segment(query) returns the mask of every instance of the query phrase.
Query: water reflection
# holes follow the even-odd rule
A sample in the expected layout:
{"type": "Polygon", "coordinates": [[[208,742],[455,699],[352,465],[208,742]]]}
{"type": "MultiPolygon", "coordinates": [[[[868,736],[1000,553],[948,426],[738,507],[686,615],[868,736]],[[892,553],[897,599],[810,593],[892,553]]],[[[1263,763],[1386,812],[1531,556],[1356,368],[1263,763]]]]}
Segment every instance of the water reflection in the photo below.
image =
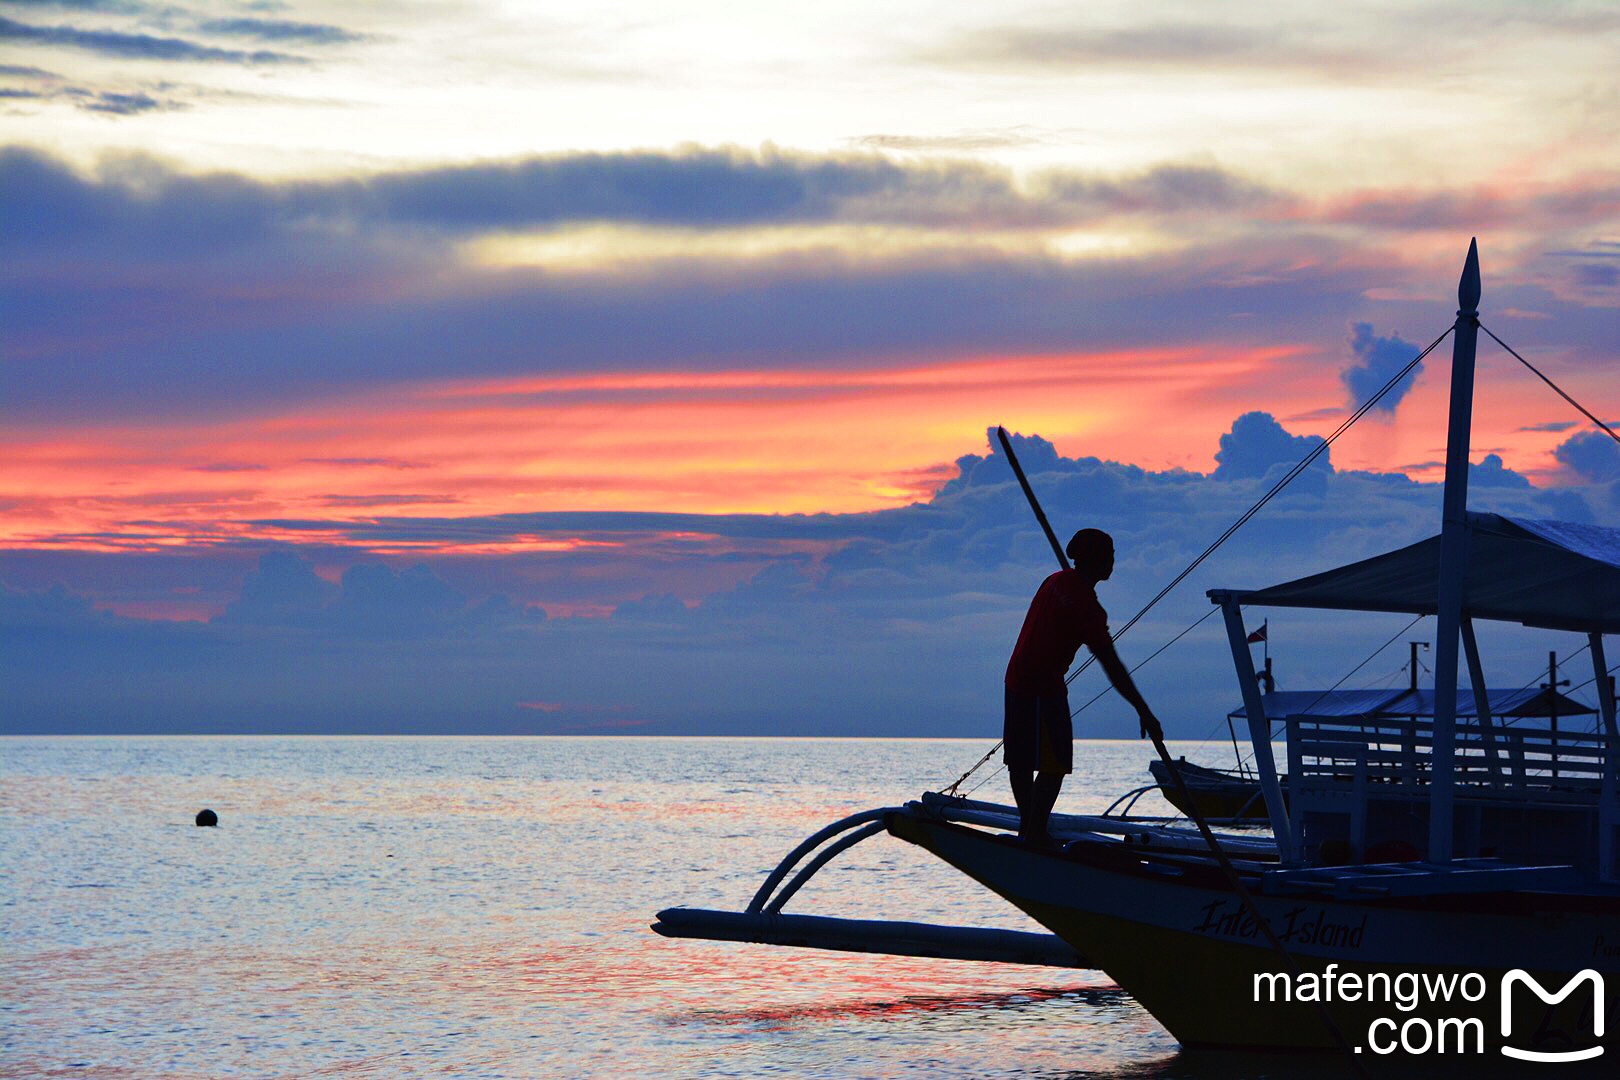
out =
{"type": "MultiPolygon", "coordinates": [[[[1034,988],[1005,992],[941,996],[913,996],[881,1001],[863,1000],[814,1003],[789,1006],[764,1006],[742,1009],[702,1009],[670,1016],[667,1022],[749,1026],[759,1030],[775,1030],[832,1020],[877,1022],[899,1020],[921,1014],[948,1014],[952,1012],[998,1010],[1034,1014],[1033,1006],[1055,1001],[1086,1006],[1117,1008],[1131,1003],[1129,996],[1115,986],[1097,988],[1081,987],[1052,989],[1034,988]]],[[[1041,1020],[1061,1019],[1042,1015],[1041,1020]]]]}
{"type": "MultiPolygon", "coordinates": [[[[1159,1061],[1145,1061],[1097,1070],[1071,1071],[1053,1075],[1052,1080],[1411,1080],[1415,1077],[1432,1080],[1545,1080],[1550,1074],[1546,1066],[1475,1055],[1420,1059],[1398,1056],[1358,1056],[1353,1062],[1339,1055],[1310,1052],[1253,1052],[1184,1048],[1159,1061]]],[[[1614,1063],[1585,1062],[1561,1065],[1551,1072],[1571,1080],[1596,1080],[1615,1076],[1614,1063]]]]}
{"type": "MultiPolygon", "coordinates": [[[[6,739],[0,759],[0,934],[4,934],[3,1073],[21,1076],[615,1076],[1145,1076],[1245,1075],[1184,1054],[1145,1012],[1097,973],[661,939],[646,928],[655,911],[675,903],[739,910],[778,858],[821,825],[857,810],[902,801],[955,776],[988,746],[974,741],[575,739],[206,738],[6,739]],[[195,829],[191,816],[203,805],[220,812],[219,828],[195,829]]],[[[841,856],[791,901],[791,911],[1032,930],[1023,915],[911,846],[878,836],[841,856]]],[[[1146,760],[1136,743],[1084,746],[1061,810],[1099,809],[1140,779],[1146,760]]]]}

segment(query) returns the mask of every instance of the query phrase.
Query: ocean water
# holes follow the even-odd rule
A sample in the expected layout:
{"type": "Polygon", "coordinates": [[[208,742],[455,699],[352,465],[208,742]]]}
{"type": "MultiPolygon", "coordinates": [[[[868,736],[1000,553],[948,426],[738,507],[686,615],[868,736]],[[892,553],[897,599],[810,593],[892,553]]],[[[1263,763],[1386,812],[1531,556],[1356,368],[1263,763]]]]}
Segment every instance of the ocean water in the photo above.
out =
{"type": "MultiPolygon", "coordinates": [[[[819,827],[854,811],[906,801],[952,780],[989,747],[984,741],[614,738],[84,737],[0,739],[0,1075],[11,1077],[333,1077],[768,1076],[1179,1077],[1323,1075],[1322,1063],[1190,1055],[1101,972],[864,955],[661,938],[647,928],[657,910],[673,904],[739,910],[786,851],[819,827]],[[195,828],[192,816],[205,806],[219,813],[219,828],[195,828]]],[[[884,835],[864,842],[828,866],[787,906],[791,911],[1038,930],[1020,914],[917,849],[884,835]]],[[[1098,811],[1147,776],[1144,743],[1081,742],[1060,811],[1098,811]]],[[[1006,798],[1001,778],[977,797],[1006,798]]]]}

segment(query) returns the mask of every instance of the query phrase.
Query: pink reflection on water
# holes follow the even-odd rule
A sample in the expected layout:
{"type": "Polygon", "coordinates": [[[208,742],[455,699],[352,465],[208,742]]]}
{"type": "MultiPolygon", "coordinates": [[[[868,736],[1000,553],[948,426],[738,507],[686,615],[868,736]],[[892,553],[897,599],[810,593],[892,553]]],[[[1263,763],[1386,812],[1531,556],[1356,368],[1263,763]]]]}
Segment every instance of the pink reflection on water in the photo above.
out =
{"type": "Polygon", "coordinates": [[[905,997],[893,1000],[859,1000],[762,1007],[740,1010],[704,1010],[684,1016],[670,1016],[670,1023],[699,1021],[717,1024],[749,1025],[764,1030],[785,1030],[796,1025],[827,1020],[848,1021],[881,1020],[919,1013],[1025,1007],[1040,1002],[1089,996],[1094,999],[1117,1004],[1128,1000],[1121,990],[1099,991],[1084,987],[1050,989],[1034,988],[1011,991],[962,995],[905,997]]]}

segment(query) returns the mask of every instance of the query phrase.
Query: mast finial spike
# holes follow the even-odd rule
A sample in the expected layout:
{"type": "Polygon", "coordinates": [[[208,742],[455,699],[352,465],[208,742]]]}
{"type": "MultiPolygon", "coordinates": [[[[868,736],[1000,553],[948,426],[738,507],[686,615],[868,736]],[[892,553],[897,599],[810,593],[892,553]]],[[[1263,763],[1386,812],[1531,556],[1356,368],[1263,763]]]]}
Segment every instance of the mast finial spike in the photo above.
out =
{"type": "Polygon", "coordinates": [[[1477,316],[1481,292],[1481,279],[1477,248],[1477,238],[1471,238],[1469,249],[1458,287],[1459,316],[1477,316]]]}

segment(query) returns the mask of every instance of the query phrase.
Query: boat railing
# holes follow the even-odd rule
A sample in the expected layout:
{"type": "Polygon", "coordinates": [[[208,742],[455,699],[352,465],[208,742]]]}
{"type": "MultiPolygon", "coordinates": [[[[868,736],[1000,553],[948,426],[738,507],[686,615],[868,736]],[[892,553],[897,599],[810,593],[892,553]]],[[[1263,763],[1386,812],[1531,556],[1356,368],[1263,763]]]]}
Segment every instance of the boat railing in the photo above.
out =
{"type": "MultiPolygon", "coordinates": [[[[1614,756],[1615,738],[1604,733],[1460,722],[1455,725],[1455,782],[1459,789],[1472,789],[1475,794],[1499,791],[1555,801],[1594,801],[1604,782],[1606,767],[1614,756]]],[[[1288,720],[1289,773],[1295,782],[1315,786],[1344,786],[1358,781],[1387,794],[1402,788],[1414,792],[1428,787],[1428,762],[1433,743],[1433,726],[1430,720],[1394,717],[1299,717],[1288,720]]]]}
{"type": "MultiPolygon", "coordinates": [[[[1458,720],[1455,727],[1454,794],[1459,809],[1458,854],[1499,854],[1516,859],[1538,854],[1536,835],[1557,835],[1558,857],[1611,878],[1617,874],[1617,850],[1620,846],[1620,741],[1606,733],[1521,725],[1480,724],[1458,720]]],[[[1319,860],[1364,859],[1383,850],[1373,861],[1387,861],[1407,849],[1423,850],[1429,795],[1433,724],[1425,717],[1289,717],[1287,728],[1290,826],[1319,860]]]]}

